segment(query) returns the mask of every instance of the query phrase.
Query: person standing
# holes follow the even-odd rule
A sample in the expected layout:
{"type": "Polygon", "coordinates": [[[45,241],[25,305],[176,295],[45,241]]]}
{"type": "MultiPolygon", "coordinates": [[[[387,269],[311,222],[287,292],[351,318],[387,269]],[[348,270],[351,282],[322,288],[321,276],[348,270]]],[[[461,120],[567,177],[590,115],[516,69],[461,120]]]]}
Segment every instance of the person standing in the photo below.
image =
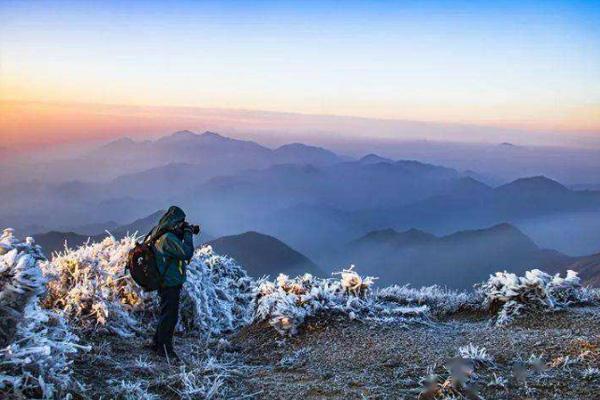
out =
{"type": "Polygon", "coordinates": [[[170,359],[179,360],[173,346],[173,335],[178,321],[180,294],[182,286],[186,280],[186,266],[192,257],[194,249],[193,238],[194,233],[199,233],[199,227],[188,224],[185,220],[186,216],[182,209],[172,205],[148,236],[146,242],[154,240],[153,249],[158,270],[163,278],[158,293],[160,300],[160,313],[152,344],[152,349],[162,356],[166,356],[170,359]]]}

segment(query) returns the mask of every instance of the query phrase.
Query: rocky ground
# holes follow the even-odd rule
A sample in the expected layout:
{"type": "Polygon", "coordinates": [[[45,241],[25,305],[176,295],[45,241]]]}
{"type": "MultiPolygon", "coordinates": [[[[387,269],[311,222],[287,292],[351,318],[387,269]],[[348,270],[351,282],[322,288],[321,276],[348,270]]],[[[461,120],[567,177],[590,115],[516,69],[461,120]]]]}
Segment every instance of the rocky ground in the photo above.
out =
{"type": "Polygon", "coordinates": [[[468,316],[406,326],[384,325],[339,319],[312,323],[296,337],[283,339],[268,327],[256,325],[243,329],[233,340],[234,345],[239,346],[248,367],[241,381],[243,392],[259,399],[402,399],[429,398],[420,381],[435,373],[441,384],[448,376],[448,370],[456,360],[459,348],[470,344],[487,350],[488,359],[471,362],[474,372],[468,379],[468,389],[456,394],[456,398],[514,399],[600,399],[600,340],[600,307],[571,308],[571,309],[522,319],[509,326],[500,328],[490,326],[488,320],[468,316]]]}

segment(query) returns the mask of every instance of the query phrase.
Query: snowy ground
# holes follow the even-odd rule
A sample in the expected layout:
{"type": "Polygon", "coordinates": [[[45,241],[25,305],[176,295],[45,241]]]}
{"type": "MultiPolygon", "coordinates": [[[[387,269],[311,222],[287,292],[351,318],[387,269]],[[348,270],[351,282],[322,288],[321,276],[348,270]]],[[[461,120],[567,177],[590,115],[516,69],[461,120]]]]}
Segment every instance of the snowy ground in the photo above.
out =
{"type": "Polygon", "coordinates": [[[345,319],[321,321],[311,325],[298,336],[283,339],[260,326],[245,327],[233,342],[241,347],[246,364],[252,367],[242,379],[243,393],[256,393],[255,398],[268,399],[364,399],[401,399],[432,398],[424,395],[422,380],[432,374],[437,374],[443,381],[448,375],[448,371],[461,346],[472,345],[485,350],[490,359],[474,364],[474,375],[469,380],[470,392],[453,398],[476,398],[475,393],[486,399],[600,399],[600,307],[582,307],[552,313],[540,318],[521,319],[506,327],[490,326],[488,320],[464,315],[442,321],[398,327],[393,324],[362,323],[345,319]]]}

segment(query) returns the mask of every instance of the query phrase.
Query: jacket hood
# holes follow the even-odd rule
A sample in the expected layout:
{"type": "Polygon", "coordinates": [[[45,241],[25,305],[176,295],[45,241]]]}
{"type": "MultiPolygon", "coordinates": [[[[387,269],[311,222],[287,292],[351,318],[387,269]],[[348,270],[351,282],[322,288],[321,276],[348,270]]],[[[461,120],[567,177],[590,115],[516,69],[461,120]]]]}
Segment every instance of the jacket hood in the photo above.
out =
{"type": "Polygon", "coordinates": [[[186,215],[182,209],[176,206],[171,206],[165,214],[161,218],[158,225],[160,227],[166,227],[173,228],[177,225],[185,220],[186,215]]]}
{"type": "Polygon", "coordinates": [[[176,206],[171,206],[165,214],[161,218],[158,224],[151,232],[147,240],[151,239],[157,234],[161,231],[161,235],[168,231],[172,230],[178,225],[186,219],[186,215],[182,209],[176,206]]]}

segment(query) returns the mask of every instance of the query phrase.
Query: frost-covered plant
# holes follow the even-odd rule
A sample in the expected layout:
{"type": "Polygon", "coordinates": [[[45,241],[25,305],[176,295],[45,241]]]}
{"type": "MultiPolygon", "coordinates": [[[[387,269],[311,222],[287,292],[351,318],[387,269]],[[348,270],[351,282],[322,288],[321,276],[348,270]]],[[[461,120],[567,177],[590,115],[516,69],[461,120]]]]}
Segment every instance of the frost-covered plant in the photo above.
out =
{"type": "Polygon", "coordinates": [[[369,291],[375,279],[370,277],[362,278],[352,267],[334,275],[340,275],[340,279],[322,279],[306,274],[292,279],[281,273],[275,281],[261,280],[257,282],[255,294],[255,307],[254,321],[261,321],[268,320],[270,325],[283,335],[294,335],[307,318],[316,316],[323,313],[344,315],[351,319],[363,318],[380,322],[397,321],[406,318],[422,317],[426,311],[426,306],[400,307],[396,304],[387,304],[379,301],[369,291]]]}
{"type": "Polygon", "coordinates": [[[347,294],[359,297],[365,297],[368,293],[370,289],[374,282],[378,278],[371,277],[367,277],[363,278],[354,271],[355,266],[351,265],[349,269],[346,269],[340,272],[334,273],[334,275],[340,275],[341,279],[340,284],[346,294],[347,294]]]}
{"type": "MultiPolygon", "coordinates": [[[[51,260],[42,264],[42,269],[48,278],[48,294],[44,301],[45,307],[55,310],[65,316],[73,326],[86,331],[107,332],[126,337],[147,330],[157,305],[156,296],[152,293],[144,292],[133,280],[125,269],[128,252],[134,246],[136,238],[132,235],[119,240],[109,236],[99,243],[86,244],[74,250],[67,249],[51,260]]],[[[187,282],[183,286],[180,311],[180,327],[189,332],[201,335],[215,335],[234,330],[251,320],[251,304],[253,297],[253,281],[246,275],[245,271],[230,258],[215,255],[209,246],[196,251],[188,266],[187,282]]]]}
{"type": "Polygon", "coordinates": [[[519,277],[515,274],[506,272],[498,272],[490,277],[487,282],[479,285],[478,292],[484,296],[484,306],[493,314],[497,314],[496,324],[502,325],[511,322],[516,316],[526,313],[551,309],[581,302],[583,294],[577,272],[569,271],[564,279],[558,274],[552,276],[539,270],[526,271],[524,277],[519,277]]]}
{"type": "Polygon", "coordinates": [[[262,281],[257,285],[255,296],[256,307],[254,317],[255,321],[269,320],[270,325],[280,333],[293,335],[297,333],[297,329],[304,321],[306,317],[314,315],[319,311],[328,310],[337,310],[341,311],[345,309],[346,302],[350,297],[339,281],[331,279],[318,279],[309,274],[291,279],[286,274],[280,274],[275,282],[267,281],[262,281]]]}
{"type": "Polygon", "coordinates": [[[445,315],[454,313],[465,307],[471,308],[475,306],[475,295],[470,293],[448,289],[435,285],[418,289],[412,288],[408,285],[401,286],[395,285],[381,289],[377,293],[378,300],[393,302],[404,305],[426,305],[435,315],[445,315]]]}
{"type": "Polygon", "coordinates": [[[476,377],[474,369],[470,363],[460,359],[454,359],[446,368],[447,373],[441,374],[435,374],[433,368],[428,368],[427,375],[419,380],[420,387],[415,390],[418,399],[480,399],[476,392],[471,386],[471,381],[476,377]]]}
{"type": "Polygon", "coordinates": [[[220,398],[227,398],[227,396],[223,391],[223,386],[227,378],[234,374],[239,374],[238,368],[238,364],[229,364],[220,362],[213,357],[203,358],[193,356],[188,365],[183,364],[174,371],[166,374],[153,381],[153,384],[159,386],[167,386],[181,399],[194,399],[201,398],[205,399],[220,398]]]}
{"type": "Polygon", "coordinates": [[[126,400],[146,399],[151,400],[160,398],[148,391],[149,387],[149,383],[147,381],[139,379],[127,381],[123,380],[119,382],[110,382],[111,387],[111,391],[115,399],[126,400]]]}
{"type": "Polygon", "coordinates": [[[33,238],[27,238],[25,242],[21,242],[15,237],[13,229],[5,229],[0,237],[0,347],[6,346],[12,339],[17,328],[17,324],[25,308],[32,298],[37,298],[43,291],[44,280],[39,268],[39,263],[44,257],[39,246],[35,245],[33,238]]]}
{"type": "Polygon", "coordinates": [[[196,251],[188,267],[187,281],[183,288],[181,310],[181,324],[187,331],[207,335],[219,335],[225,332],[232,332],[251,321],[253,312],[251,305],[254,297],[254,282],[246,273],[233,259],[215,254],[210,246],[206,246],[196,251]]]}
{"type": "Polygon", "coordinates": [[[147,357],[139,356],[135,361],[133,366],[137,369],[144,371],[149,371],[153,370],[155,366],[153,362],[148,359],[147,357]]]}
{"type": "Polygon", "coordinates": [[[38,264],[44,258],[39,248],[30,237],[23,243],[14,237],[12,230],[7,229],[0,238],[0,319],[3,344],[0,350],[0,365],[2,369],[0,376],[0,391],[8,395],[12,394],[29,397],[51,398],[57,393],[65,394],[73,384],[70,355],[80,350],[89,350],[89,347],[77,345],[78,339],[66,325],[61,317],[40,307],[39,298],[43,294],[45,282],[38,264]]]}
{"type": "Polygon", "coordinates": [[[507,384],[508,384],[508,380],[502,376],[495,373],[493,373],[493,377],[492,378],[487,384],[488,387],[497,387],[506,388],[507,384]]]}
{"type": "Polygon", "coordinates": [[[581,302],[582,290],[581,281],[576,272],[572,270],[568,270],[564,278],[558,274],[554,275],[547,285],[547,289],[549,296],[552,300],[554,306],[566,306],[575,303],[581,302]]]}
{"type": "Polygon", "coordinates": [[[135,237],[127,236],[120,240],[110,236],[98,243],[85,244],[74,250],[68,249],[58,254],[51,260],[42,264],[42,270],[49,281],[47,285],[48,292],[44,300],[44,306],[60,313],[74,326],[87,331],[108,332],[124,337],[129,336],[143,329],[139,322],[152,310],[153,296],[144,292],[131,278],[125,269],[128,252],[135,244],[135,237]]]}
{"type": "Polygon", "coordinates": [[[462,358],[471,360],[475,362],[483,365],[488,364],[493,364],[493,358],[489,355],[484,347],[479,347],[469,343],[468,345],[459,347],[458,351],[458,355],[462,358]]]}
{"type": "Polygon", "coordinates": [[[531,354],[529,358],[524,362],[528,365],[532,366],[535,370],[539,372],[544,370],[545,368],[544,360],[542,356],[541,355],[531,354]]]}
{"type": "Polygon", "coordinates": [[[592,367],[588,367],[583,371],[582,376],[583,379],[589,381],[593,381],[600,380],[600,369],[598,368],[592,367]]]}
{"type": "Polygon", "coordinates": [[[278,364],[279,367],[286,369],[291,369],[296,368],[302,365],[306,362],[306,358],[308,354],[308,348],[302,348],[297,350],[292,353],[281,358],[278,364]]]}
{"type": "Polygon", "coordinates": [[[600,304],[600,288],[586,287],[581,287],[579,297],[581,303],[586,304],[600,304]]]}

